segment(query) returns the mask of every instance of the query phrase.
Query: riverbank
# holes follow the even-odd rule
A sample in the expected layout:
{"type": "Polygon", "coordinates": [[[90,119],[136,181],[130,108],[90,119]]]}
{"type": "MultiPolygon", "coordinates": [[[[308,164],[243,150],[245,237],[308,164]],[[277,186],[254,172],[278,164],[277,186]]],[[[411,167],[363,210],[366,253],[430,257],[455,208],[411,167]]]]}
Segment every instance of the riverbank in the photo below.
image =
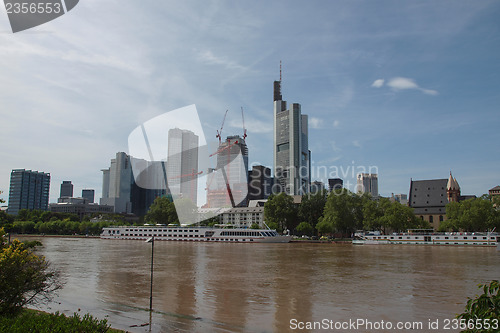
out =
{"type": "Polygon", "coordinates": [[[72,316],[67,316],[59,312],[52,313],[34,309],[24,308],[17,316],[11,317],[0,316],[0,332],[13,332],[34,331],[42,333],[57,332],[69,332],[106,333],[128,333],[128,332],[110,327],[106,320],[101,320],[96,318],[89,314],[82,314],[75,312],[72,316]]]}
{"type": "Polygon", "coordinates": [[[10,234],[11,239],[12,238],[20,238],[18,237],[25,238],[37,238],[41,237],[66,238],[100,238],[100,236],[88,235],[61,235],[41,234],[10,234]]]}

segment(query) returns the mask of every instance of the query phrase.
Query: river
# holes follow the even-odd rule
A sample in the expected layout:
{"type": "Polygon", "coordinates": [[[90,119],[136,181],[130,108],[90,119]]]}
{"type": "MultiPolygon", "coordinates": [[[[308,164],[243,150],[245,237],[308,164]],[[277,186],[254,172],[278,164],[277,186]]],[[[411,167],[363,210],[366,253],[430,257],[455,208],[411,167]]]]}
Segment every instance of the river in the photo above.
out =
{"type": "MultiPolygon", "coordinates": [[[[419,246],[355,246],[348,244],[255,244],[168,242],[156,241],[154,247],[154,271],[152,332],[321,332],[375,332],[396,331],[396,324],[413,325],[413,332],[443,332],[448,322],[448,332],[454,332],[451,320],[459,313],[463,312],[466,300],[480,292],[476,285],[500,278],[500,252],[494,248],[419,246]],[[353,329],[353,321],[360,325],[353,329]]],[[[61,274],[64,286],[52,302],[38,308],[49,311],[59,311],[69,315],[74,312],[89,313],[101,319],[106,318],[113,327],[135,332],[148,332],[149,313],[151,244],[140,241],[40,237],[43,246],[36,251],[45,256],[61,274]]]]}

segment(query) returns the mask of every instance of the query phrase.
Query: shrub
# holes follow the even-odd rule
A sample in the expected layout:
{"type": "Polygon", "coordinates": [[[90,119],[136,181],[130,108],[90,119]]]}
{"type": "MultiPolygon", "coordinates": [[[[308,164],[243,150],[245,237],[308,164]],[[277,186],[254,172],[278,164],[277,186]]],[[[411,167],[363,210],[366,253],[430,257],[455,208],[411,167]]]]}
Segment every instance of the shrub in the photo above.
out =
{"type": "Polygon", "coordinates": [[[56,332],[73,333],[96,333],[107,332],[110,328],[106,320],[99,320],[86,313],[82,318],[76,313],[69,317],[57,312],[53,314],[37,312],[32,310],[24,310],[19,316],[13,317],[0,317],[0,332],[19,333],[29,332],[48,333],[56,332]]]}

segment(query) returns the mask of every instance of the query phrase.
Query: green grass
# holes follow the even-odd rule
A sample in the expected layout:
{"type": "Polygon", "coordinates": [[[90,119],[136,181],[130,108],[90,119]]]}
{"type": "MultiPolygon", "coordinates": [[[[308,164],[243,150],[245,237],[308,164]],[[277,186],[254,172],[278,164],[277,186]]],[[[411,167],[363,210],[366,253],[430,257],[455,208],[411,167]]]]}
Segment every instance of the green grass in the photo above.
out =
{"type": "Polygon", "coordinates": [[[4,316],[0,316],[0,332],[17,333],[33,332],[36,333],[91,333],[118,332],[124,332],[119,330],[111,329],[106,320],[100,320],[93,317],[89,314],[81,316],[76,313],[69,317],[57,312],[53,314],[32,310],[25,309],[19,315],[14,317],[4,316]]]}

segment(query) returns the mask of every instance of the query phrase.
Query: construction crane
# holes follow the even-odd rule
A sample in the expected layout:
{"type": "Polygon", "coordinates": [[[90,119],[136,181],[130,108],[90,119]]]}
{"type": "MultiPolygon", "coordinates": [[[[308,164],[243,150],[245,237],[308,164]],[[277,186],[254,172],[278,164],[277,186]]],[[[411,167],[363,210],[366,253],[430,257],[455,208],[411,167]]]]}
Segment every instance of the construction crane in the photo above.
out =
{"type": "MultiPolygon", "coordinates": [[[[182,178],[191,177],[190,179],[191,181],[195,179],[196,177],[197,176],[203,173],[203,171],[198,172],[197,173],[195,169],[192,169],[192,173],[188,174],[180,175],[172,177],[169,178],[172,179],[178,179],[182,178]]],[[[194,195],[194,182],[191,182],[190,191],[189,195],[192,196],[194,195]]],[[[183,194],[184,193],[180,193],[182,197],[183,194]]],[[[190,199],[194,199],[196,198],[192,198],[190,199]]]]}
{"type": "MultiPolygon", "coordinates": [[[[230,166],[230,148],[235,145],[240,141],[236,140],[233,142],[231,142],[228,137],[227,141],[227,145],[223,147],[222,148],[220,143],[219,145],[219,149],[215,152],[208,156],[211,157],[215,155],[218,155],[227,150],[227,174],[224,166],[223,165],[220,169],[226,186],[226,190],[233,208],[235,207],[235,203],[232,191],[229,184],[229,178],[228,174],[230,170],[229,168],[230,166]]],[[[211,186],[212,180],[213,180],[213,176],[209,181],[209,185],[208,183],[207,188],[208,190],[211,186]]],[[[219,141],[221,132],[218,132],[219,141]]],[[[221,130],[222,132],[222,128],[221,126],[221,130]]]]}
{"type": "Polygon", "coordinates": [[[244,114],[243,107],[241,107],[242,120],[243,126],[243,140],[245,140],[247,136],[247,132],[245,127],[244,114]]]}
{"type": "Polygon", "coordinates": [[[221,144],[222,132],[224,124],[228,111],[229,110],[226,110],[221,126],[220,130],[217,130],[216,138],[220,139],[219,140],[219,145],[221,144]]]}
{"type": "Polygon", "coordinates": [[[211,157],[220,153],[230,148],[236,144],[238,144],[238,142],[237,140],[232,143],[231,144],[229,140],[228,143],[228,145],[220,148],[215,152],[208,156],[211,157]]]}

